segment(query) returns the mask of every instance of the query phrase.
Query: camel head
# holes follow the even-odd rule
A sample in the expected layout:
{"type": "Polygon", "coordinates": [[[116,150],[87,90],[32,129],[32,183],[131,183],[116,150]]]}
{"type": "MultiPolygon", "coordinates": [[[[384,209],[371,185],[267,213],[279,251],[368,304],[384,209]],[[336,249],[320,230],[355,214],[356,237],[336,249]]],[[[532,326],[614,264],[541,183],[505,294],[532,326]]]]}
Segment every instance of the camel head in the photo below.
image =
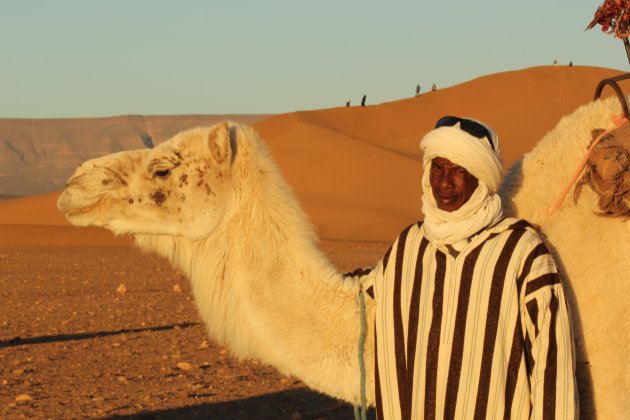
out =
{"type": "Polygon", "coordinates": [[[58,200],[58,207],[72,224],[80,226],[97,226],[106,228],[117,234],[150,234],[182,236],[193,240],[205,237],[217,228],[225,214],[231,198],[232,167],[236,156],[236,136],[240,126],[223,122],[210,127],[193,129],[182,133],[152,149],[119,152],[85,162],[78,167],[58,200]]]}

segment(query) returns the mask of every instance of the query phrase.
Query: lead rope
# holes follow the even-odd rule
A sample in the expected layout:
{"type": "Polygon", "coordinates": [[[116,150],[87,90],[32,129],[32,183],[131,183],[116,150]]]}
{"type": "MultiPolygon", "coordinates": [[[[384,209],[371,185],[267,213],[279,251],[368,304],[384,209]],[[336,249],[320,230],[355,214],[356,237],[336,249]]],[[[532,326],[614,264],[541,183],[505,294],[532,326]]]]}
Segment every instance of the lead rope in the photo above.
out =
{"type": "Polygon", "coordinates": [[[355,420],[367,420],[366,387],[366,378],[364,360],[364,349],[366,325],[365,310],[365,298],[362,290],[359,291],[360,313],[360,333],[358,351],[360,374],[360,407],[356,405],[354,407],[354,414],[355,420]]]}

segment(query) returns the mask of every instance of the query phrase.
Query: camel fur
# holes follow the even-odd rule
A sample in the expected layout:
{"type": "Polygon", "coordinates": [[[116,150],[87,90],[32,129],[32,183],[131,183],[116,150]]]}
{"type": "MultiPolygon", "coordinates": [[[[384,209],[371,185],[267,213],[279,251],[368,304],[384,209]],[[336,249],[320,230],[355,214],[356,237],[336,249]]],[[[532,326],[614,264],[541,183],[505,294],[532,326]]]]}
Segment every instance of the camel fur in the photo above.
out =
{"type": "Polygon", "coordinates": [[[554,205],[576,171],[580,161],[585,155],[593,139],[592,131],[596,129],[611,130],[616,127],[614,120],[623,113],[618,98],[611,98],[587,104],[561,119],[555,128],[542,138],[538,144],[508,171],[500,190],[507,213],[517,215],[539,226],[556,257],[567,286],[576,334],[577,374],[582,418],[594,418],[607,419],[626,418],[630,410],[630,260],[630,222],[627,217],[601,217],[602,210],[599,206],[600,196],[587,186],[579,186],[581,192],[575,201],[572,193],[577,186],[572,186],[567,197],[554,213],[554,205]]]}

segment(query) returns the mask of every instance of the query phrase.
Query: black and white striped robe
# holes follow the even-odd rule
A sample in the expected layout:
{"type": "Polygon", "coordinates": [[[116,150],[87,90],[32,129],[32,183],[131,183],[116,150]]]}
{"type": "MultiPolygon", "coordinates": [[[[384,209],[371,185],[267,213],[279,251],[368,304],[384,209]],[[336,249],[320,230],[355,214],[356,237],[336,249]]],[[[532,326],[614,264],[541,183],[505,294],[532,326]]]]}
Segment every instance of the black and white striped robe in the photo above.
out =
{"type": "Polygon", "coordinates": [[[562,283],[552,256],[536,231],[524,221],[507,217],[479,234],[458,254],[451,255],[447,249],[435,246],[427,240],[419,222],[404,230],[375,269],[361,278],[362,287],[375,301],[376,389],[377,415],[383,419],[574,419],[578,416],[573,337],[562,283]]]}

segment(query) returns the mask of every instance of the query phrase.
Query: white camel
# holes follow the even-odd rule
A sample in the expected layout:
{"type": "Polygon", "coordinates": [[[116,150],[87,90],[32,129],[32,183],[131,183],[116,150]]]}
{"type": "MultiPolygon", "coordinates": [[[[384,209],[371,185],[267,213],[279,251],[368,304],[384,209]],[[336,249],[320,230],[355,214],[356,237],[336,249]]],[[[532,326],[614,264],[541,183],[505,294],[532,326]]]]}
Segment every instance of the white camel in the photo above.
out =
{"type": "MultiPolygon", "coordinates": [[[[357,348],[360,332],[359,308],[356,285],[344,279],[319,249],[313,229],[263,142],[251,128],[241,125],[222,123],[209,128],[199,128],[182,133],[152,149],[117,153],[86,162],[79,167],[59,199],[58,206],[73,224],[83,226],[94,225],[104,227],[118,234],[132,233],[138,246],[164,256],[190,278],[194,297],[211,338],[230,347],[233,354],[239,357],[257,359],[275,366],[284,373],[298,377],[311,388],[356,404],[360,398],[360,378],[357,348]]],[[[366,370],[370,373],[367,386],[370,403],[374,394],[373,367],[373,344],[365,345],[366,370]]]]}
{"type": "MultiPolygon", "coordinates": [[[[122,152],[86,162],[78,168],[57,204],[75,226],[101,225],[117,234],[131,233],[140,247],[163,255],[189,276],[198,308],[212,338],[229,346],[236,356],[261,360],[297,377],[316,390],[356,404],[360,393],[357,352],[360,322],[356,282],[343,278],[317,247],[316,235],[264,144],[250,127],[226,123],[185,132],[151,150],[122,152]]],[[[611,116],[620,113],[620,106],[611,100],[587,105],[561,121],[520,164],[513,166],[502,190],[510,208],[533,223],[543,226],[571,283],[580,310],[575,319],[581,327],[577,350],[588,355],[593,383],[584,372],[587,366],[580,358],[582,402],[582,413],[590,413],[595,406],[601,419],[620,418],[630,410],[628,358],[629,336],[626,327],[629,308],[627,271],[629,267],[622,255],[627,247],[628,226],[624,221],[600,218],[592,212],[593,193],[586,191],[577,204],[567,200],[555,216],[548,218],[545,211],[566,182],[590,140],[591,129],[612,127],[611,116]]],[[[365,350],[368,402],[374,403],[373,342],[369,327],[365,350]]],[[[368,326],[373,318],[372,307],[367,307],[368,326]]]]}

